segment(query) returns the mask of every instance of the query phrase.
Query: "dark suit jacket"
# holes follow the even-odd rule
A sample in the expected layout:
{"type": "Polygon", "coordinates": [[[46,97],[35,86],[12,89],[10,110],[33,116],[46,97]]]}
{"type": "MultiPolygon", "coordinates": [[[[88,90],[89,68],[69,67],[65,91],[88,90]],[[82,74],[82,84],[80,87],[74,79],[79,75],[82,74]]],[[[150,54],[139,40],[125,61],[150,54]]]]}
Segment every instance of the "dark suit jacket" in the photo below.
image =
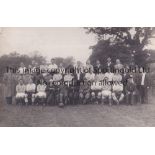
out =
{"type": "Polygon", "coordinates": [[[75,89],[79,89],[80,85],[81,84],[79,83],[84,81],[84,76],[85,74],[84,73],[80,73],[80,76],[78,80],[78,76],[76,72],[74,75],[74,79],[75,89]]]}
{"type": "MultiPolygon", "coordinates": [[[[141,85],[142,77],[142,73],[136,73],[135,76],[135,81],[136,85],[141,85]]],[[[146,72],[144,82],[144,86],[147,87],[151,85],[150,83],[151,83],[150,77],[148,72],[147,74],[146,72]]]]}
{"type": "Polygon", "coordinates": [[[95,74],[100,73],[102,72],[103,68],[103,66],[101,65],[99,66],[94,66],[94,72],[95,74]]]}

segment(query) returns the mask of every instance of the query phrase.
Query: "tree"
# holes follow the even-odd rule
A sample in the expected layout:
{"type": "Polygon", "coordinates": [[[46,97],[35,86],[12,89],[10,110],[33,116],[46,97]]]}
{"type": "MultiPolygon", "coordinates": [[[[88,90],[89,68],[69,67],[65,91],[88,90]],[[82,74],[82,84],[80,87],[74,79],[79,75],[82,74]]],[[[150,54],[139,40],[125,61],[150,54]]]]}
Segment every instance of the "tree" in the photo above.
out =
{"type": "Polygon", "coordinates": [[[28,66],[28,65],[32,64],[33,59],[34,60],[40,65],[45,63],[46,61],[46,59],[42,56],[38,54],[30,57],[31,56],[25,55],[27,54],[22,54],[22,55],[18,53],[15,51],[9,54],[2,55],[0,58],[0,77],[2,77],[4,72],[6,72],[7,68],[8,67],[17,68],[19,67],[21,62],[23,62],[24,63],[27,68],[28,66]]]}
{"type": "Polygon", "coordinates": [[[40,52],[36,50],[37,51],[33,51],[31,54],[31,60],[32,60],[38,63],[39,65],[47,63],[46,62],[46,58],[42,56],[40,52]]]}
{"type": "Polygon", "coordinates": [[[65,58],[63,62],[64,64],[65,69],[66,68],[70,66],[74,66],[75,61],[73,57],[71,56],[66,58],[65,58]]]}
{"type": "Polygon", "coordinates": [[[64,68],[66,68],[70,66],[73,66],[74,64],[74,59],[71,55],[70,57],[63,58],[61,57],[56,57],[52,58],[54,59],[56,64],[57,64],[59,67],[60,63],[62,63],[64,68]]]}
{"type": "MultiPolygon", "coordinates": [[[[64,60],[64,58],[60,57],[54,57],[55,62],[57,66],[59,66],[61,62],[62,64],[64,60]]],[[[64,65],[65,64],[63,64],[63,65],[64,65]]]]}
{"type": "Polygon", "coordinates": [[[91,47],[92,49],[92,54],[90,57],[91,61],[94,61],[94,57],[98,59],[102,59],[102,61],[106,59],[106,57],[110,56],[114,58],[119,58],[123,61],[128,63],[132,60],[134,59],[135,63],[139,65],[141,65],[145,64],[146,58],[148,54],[148,50],[145,49],[150,42],[150,39],[155,38],[155,28],[147,27],[98,27],[92,28],[85,28],[87,31],[87,33],[92,33],[96,34],[98,40],[97,44],[91,47]]]}

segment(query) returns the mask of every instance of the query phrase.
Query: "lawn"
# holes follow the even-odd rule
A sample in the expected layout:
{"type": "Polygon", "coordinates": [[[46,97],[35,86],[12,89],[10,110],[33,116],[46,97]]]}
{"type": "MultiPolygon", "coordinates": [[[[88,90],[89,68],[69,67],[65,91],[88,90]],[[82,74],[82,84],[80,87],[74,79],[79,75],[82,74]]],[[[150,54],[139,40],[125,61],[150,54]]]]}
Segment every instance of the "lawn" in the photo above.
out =
{"type": "Polygon", "coordinates": [[[8,105],[1,104],[0,117],[0,126],[14,126],[29,127],[33,126],[34,127],[38,126],[61,127],[100,127],[98,126],[105,127],[116,127],[139,126],[155,126],[155,104],[151,103],[147,104],[140,104],[131,106],[129,105],[120,105],[118,106],[114,105],[110,107],[107,105],[85,105],[67,106],[63,108],[60,108],[56,106],[51,107],[49,106],[45,107],[39,106],[27,106],[29,107],[24,106],[8,105]]]}

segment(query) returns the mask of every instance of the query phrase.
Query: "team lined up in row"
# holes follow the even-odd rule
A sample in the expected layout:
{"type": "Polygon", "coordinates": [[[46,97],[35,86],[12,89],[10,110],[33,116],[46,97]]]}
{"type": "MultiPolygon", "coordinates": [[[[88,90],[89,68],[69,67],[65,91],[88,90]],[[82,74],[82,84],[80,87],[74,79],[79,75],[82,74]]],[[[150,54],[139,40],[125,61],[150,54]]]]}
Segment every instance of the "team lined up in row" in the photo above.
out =
{"type": "MultiPolygon", "coordinates": [[[[113,65],[109,57],[105,66],[103,67],[97,59],[95,67],[91,65],[89,59],[86,63],[85,67],[81,66],[78,62],[76,68],[87,68],[88,72],[73,72],[75,73],[67,72],[63,73],[57,72],[49,72],[43,73],[33,72],[33,74],[24,74],[25,67],[22,62],[18,74],[19,82],[16,87],[16,104],[37,105],[39,104],[44,105],[56,105],[63,106],[69,104],[87,104],[92,103],[101,104],[108,103],[109,105],[116,104],[118,105],[125,100],[127,104],[133,104],[138,101],[143,103],[147,101],[147,90],[149,86],[149,82],[148,78],[147,73],[143,71],[139,73],[124,73],[122,74],[118,71],[124,67],[118,58],[115,63],[117,64],[113,65]],[[107,72],[100,72],[103,68],[107,68],[107,72]],[[115,72],[113,74],[111,71],[112,68],[115,68],[115,72]],[[140,98],[136,96],[140,95],[140,98]]],[[[64,68],[61,63],[58,67],[52,58],[51,63],[48,67],[49,70],[64,68]]],[[[38,67],[36,64],[33,69],[38,67]]]]}

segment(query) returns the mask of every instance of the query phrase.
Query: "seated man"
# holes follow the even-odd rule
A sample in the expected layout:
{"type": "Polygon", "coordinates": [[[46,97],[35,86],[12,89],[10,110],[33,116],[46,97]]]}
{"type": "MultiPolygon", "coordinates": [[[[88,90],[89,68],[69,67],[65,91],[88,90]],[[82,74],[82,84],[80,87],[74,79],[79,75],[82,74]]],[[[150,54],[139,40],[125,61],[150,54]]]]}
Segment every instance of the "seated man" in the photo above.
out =
{"type": "Polygon", "coordinates": [[[55,84],[54,86],[52,76],[53,75],[49,74],[50,75],[49,78],[52,78],[47,80],[46,78],[46,82],[47,86],[46,88],[47,100],[47,104],[50,105],[55,105],[56,104],[55,95],[55,84]]]}
{"type": "Polygon", "coordinates": [[[126,96],[126,103],[129,104],[133,105],[135,101],[136,91],[136,85],[134,81],[133,80],[133,75],[130,75],[127,81],[127,84],[125,88],[126,96]]]}
{"type": "Polygon", "coordinates": [[[65,103],[74,104],[74,86],[72,82],[73,82],[73,78],[74,78],[72,74],[70,73],[66,73],[64,76],[64,97],[65,103]]]}
{"type": "Polygon", "coordinates": [[[35,100],[37,106],[39,104],[46,105],[45,102],[46,104],[46,85],[44,80],[42,79],[41,78],[39,83],[41,83],[37,85],[37,93],[35,95],[35,100]]]}
{"type": "Polygon", "coordinates": [[[111,85],[111,81],[109,81],[109,80],[106,76],[102,83],[102,104],[104,104],[106,99],[108,99],[108,103],[111,107],[112,103],[112,98],[111,85]]]}
{"type": "Polygon", "coordinates": [[[16,104],[22,104],[22,105],[28,102],[26,92],[25,94],[26,88],[24,84],[23,85],[23,80],[21,79],[20,78],[19,83],[16,87],[16,93],[17,91],[16,96],[16,104]]]}
{"type": "Polygon", "coordinates": [[[32,79],[29,79],[29,82],[26,86],[26,92],[28,100],[28,104],[32,104],[33,105],[34,104],[35,96],[36,85],[33,83],[32,79]]]}
{"type": "Polygon", "coordinates": [[[61,73],[58,72],[53,75],[53,79],[51,80],[50,81],[51,85],[52,83],[51,88],[51,95],[50,95],[52,103],[54,101],[55,106],[57,103],[59,107],[63,107],[64,106],[63,99],[63,95],[61,91],[62,89],[62,85],[63,77],[61,73]]]}
{"type": "Polygon", "coordinates": [[[80,83],[79,96],[79,103],[84,104],[86,104],[90,102],[91,98],[91,92],[90,85],[88,84],[86,79],[84,79],[84,81],[80,83]]]}
{"type": "Polygon", "coordinates": [[[91,84],[91,102],[94,103],[98,104],[101,103],[102,97],[102,92],[101,94],[102,90],[102,86],[100,82],[100,78],[99,80],[97,75],[96,74],[94,82],[91,84]]]}
{"type": "Polygon", "coordinates": [[[81,83],[79,93],[79,99],[82,104],[86,104],[90,102],[91,100],[91,85],[94,80],[95,76],[95,75],[91,69],[90,72],[91,73],[86,73],[84,77],[84,81],[81,83]]]}
{"type": "Polygon", "coordinates": [[[112,89],[113,89],[112,97],[114,102],[116,102],[117,105],[121,104],[119,103],[122,102],[124,98],[123,89],[123,84],[119,83],[121,84],[114,84],[112,89]]]}

